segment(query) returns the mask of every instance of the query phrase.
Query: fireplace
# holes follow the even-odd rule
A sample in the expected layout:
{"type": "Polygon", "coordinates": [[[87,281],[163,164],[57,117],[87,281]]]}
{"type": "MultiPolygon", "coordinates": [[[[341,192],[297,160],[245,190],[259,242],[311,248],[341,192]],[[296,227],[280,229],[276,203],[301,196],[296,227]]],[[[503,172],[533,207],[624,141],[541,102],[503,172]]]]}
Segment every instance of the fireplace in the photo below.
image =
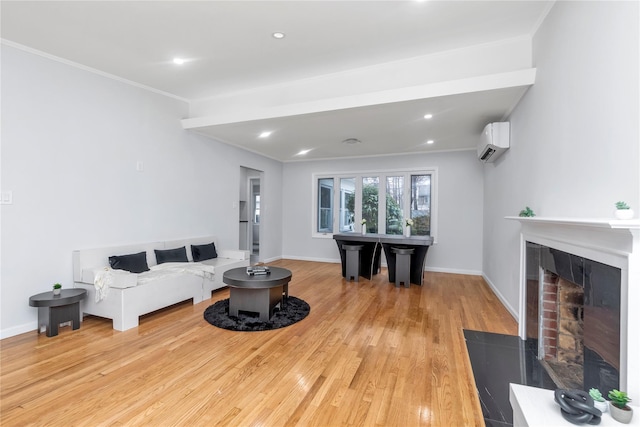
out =
{"type": "Polygon", "coordinates": [[[543,245],[526,242],[527,272],[527,324],[536,326],[527,328],[527,338],[538,341],[538,358],[558,387],[587,390],[594,387],[604,391],[620,388],[620,297],[621,269],[543,245]]]}
{"type": "Polygon", "coordinates": [[[640,220],[587,219],[506,217],[521,224],[520,281],[520,299],[517,313],[520,339],[536,339],[540,364],[548,365],[560,388],[565,386],[586,389],[597,386],[604,394],[613,388],[627,391],[629,395],[640,395],[640,341],[636,338],[640,325],[640,220]]]}

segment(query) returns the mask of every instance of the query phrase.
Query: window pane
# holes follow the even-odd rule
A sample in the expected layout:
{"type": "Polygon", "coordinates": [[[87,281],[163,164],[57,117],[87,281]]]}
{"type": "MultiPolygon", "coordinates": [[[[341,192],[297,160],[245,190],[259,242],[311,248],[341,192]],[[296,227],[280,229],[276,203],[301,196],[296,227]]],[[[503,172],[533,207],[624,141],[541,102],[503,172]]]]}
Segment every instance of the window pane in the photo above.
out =
{"type": "Polygon", "coordinates": [[[332,207],[333,199],[333,190],[334,182],[333,178],[324,178],[318,180],[318,232],[324,233],[333,232],[333,205],[332,207]]]}
{"type": "Polygon", "coordinates": [[[411,228],[412,235],[430,235],[431,199],[431,175],[411,175],[411,214],[414,224],[411,228]]]}
{"type": "Polygon", "coordinates": [[[363,177],[362,182],[362,217],[366,222],[367,233],[378,233],[378,210],[379,188],[379,177],[363,177]]]}
{"type": "Polygon", "coordinates": [[[403,223],[404,219],[403,214],[403,208],[404,176],[392,176],[386,178],[386,234],[400,235],[403,234],[403,223]]]}
{"type": "Polygon", "coordinates": [[[339,224],[340,232],[354,231],[355,207],[355,178],[340,178],[340,222],[339,224]]]}

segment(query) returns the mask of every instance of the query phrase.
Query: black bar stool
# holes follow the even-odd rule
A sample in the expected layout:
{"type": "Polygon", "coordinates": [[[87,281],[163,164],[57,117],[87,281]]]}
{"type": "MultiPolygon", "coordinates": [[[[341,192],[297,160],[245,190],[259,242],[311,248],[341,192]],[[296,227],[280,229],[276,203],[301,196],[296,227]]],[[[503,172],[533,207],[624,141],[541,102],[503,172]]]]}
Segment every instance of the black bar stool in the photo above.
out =
{"type": "Polygon", "coordinates": [[[400,248],[392,247],[391,250],[396,255],[395,282],[395,286],[400,288],[400,283],[403,282],[405,287],[408,288],[410,287],[411,268],[411,255],[414,253],[414,249],[408,248],[400,248]]]}
{"type": "Polygon", "coordinates": [[[344,244],[343,248],[346,254],[345,279],[350,281],[352,277],[355,282],[359,282],[360,270],[360,251],[363,247],[363,245],[350,245],[344,244]]]}

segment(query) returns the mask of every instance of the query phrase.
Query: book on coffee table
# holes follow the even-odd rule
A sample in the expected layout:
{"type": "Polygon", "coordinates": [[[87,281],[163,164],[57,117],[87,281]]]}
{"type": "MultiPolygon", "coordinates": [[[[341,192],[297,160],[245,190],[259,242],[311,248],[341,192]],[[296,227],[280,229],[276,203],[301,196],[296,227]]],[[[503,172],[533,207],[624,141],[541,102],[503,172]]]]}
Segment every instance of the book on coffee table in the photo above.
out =
{"type": "Polygon", "coordinates": [[[248,275],[252,276],[257,275],[266,275],[270,274],[270,270],[268,266],[252,266],[248,267],[247,267],[246,271],[248,275]]]}

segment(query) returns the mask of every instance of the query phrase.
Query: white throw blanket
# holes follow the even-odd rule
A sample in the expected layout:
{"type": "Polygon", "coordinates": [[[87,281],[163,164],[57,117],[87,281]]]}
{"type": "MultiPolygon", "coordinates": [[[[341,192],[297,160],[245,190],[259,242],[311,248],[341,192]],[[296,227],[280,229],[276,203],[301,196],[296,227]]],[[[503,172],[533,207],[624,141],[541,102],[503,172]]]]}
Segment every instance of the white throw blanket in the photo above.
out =
{"type": "Polygon", "coordinates": [[[197,262],[191,262],[187,263],[183,262],[169,262],[160,264],[150,267],[150,271],[140,274],[139,277],[138,284],[146,283],[158,277],[165,277],[169,274],[180,274],[187,273],[212,280],[214,276],[215,270],[213,266],[212,266],[197,262]]]}
{"type": "Polygon", "coordinates": [[[95,301],[98,302],[107,297],[109,290],[110,286],[114,283],[118,275],[128,275],[132,273],[120,270],[114,270],[106,266],[105,268],[95,273],[94,281],[94,285],[96,290],[95,301]]]}
{"type": "MultiPolygon", "coordinates": [[[[185,263],[183,262],[170,262],[152,266],[148,272],[137,274],[137,285],[142,285],[151,282],[156,279],[175,275],[186,274],[193,274],[200,277],[212,280],[216,269],[212,266],[196,262],[185,263]]],[[[98,302],[107,297],[110,287],[117,278],[118,275],[128,275],[133,274],[126,271],[120,270],[116,270],[107,267],[95,273],[94,284],[96,291],[95,301],[98,302]]]]}

